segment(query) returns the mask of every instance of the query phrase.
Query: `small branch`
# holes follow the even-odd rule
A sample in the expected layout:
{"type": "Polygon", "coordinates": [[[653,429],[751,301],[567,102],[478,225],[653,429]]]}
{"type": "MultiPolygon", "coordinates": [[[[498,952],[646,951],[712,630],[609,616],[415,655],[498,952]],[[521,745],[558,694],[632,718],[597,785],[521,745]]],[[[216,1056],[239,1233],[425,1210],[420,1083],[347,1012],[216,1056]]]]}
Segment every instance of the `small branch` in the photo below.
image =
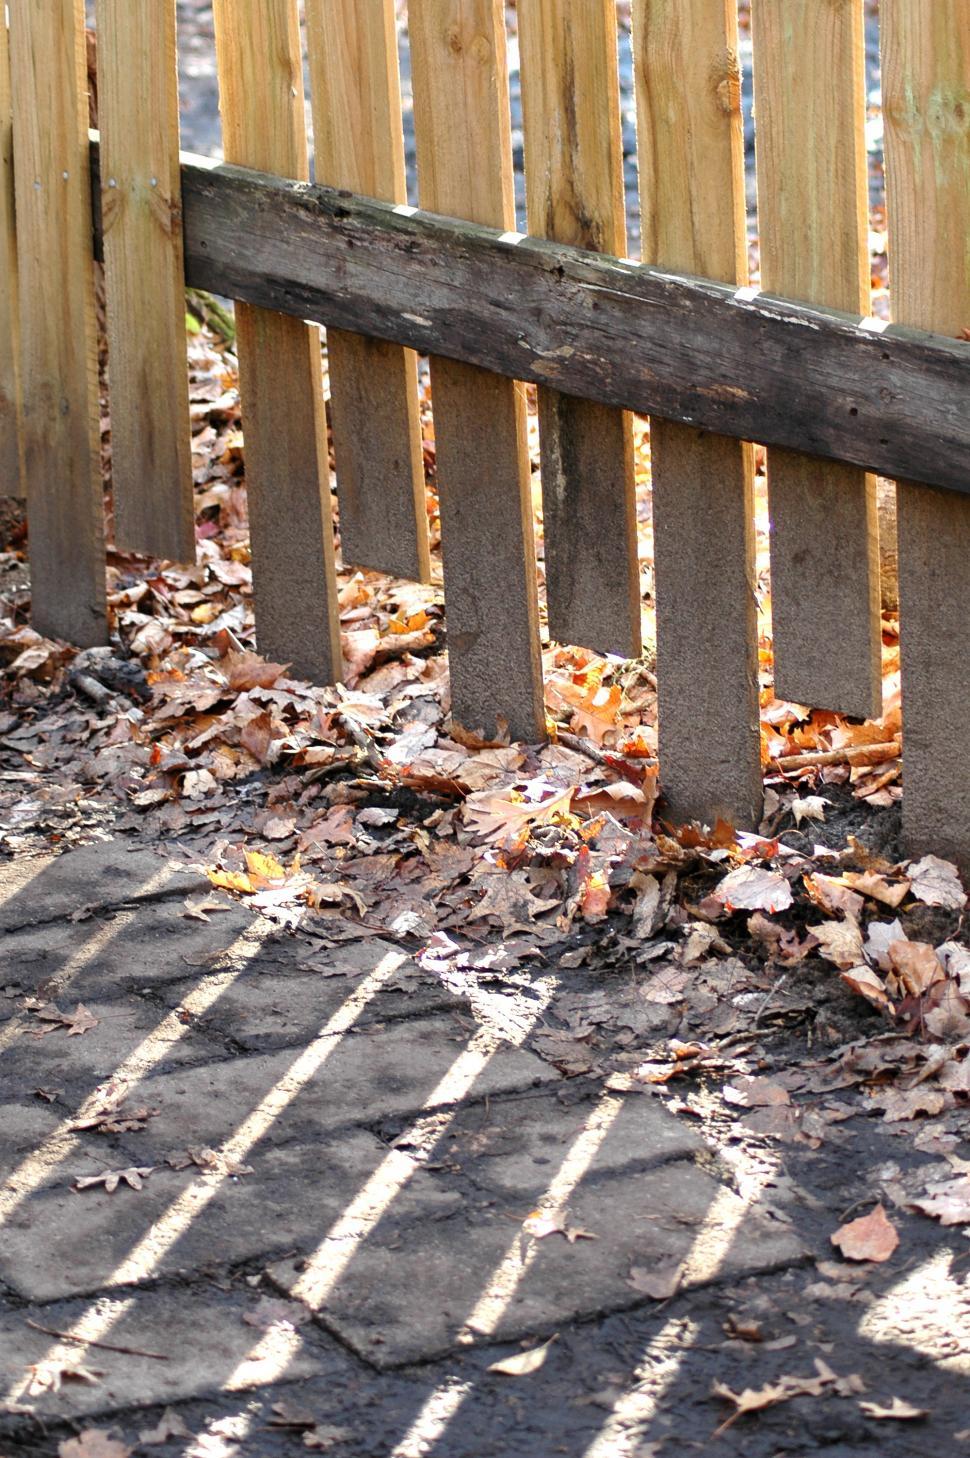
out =
{"type": "Polygon", "coordinates": [[[99,708],[104,708],[114,701],[114,694],[98,680],[88,674],[81,672],[69,674],[69,681],[75,690],[88,698],[99,708]]]}
{"type": "Polygon", "coordinates": [[[74,1342],[83,1346],[130,1356],[159,1360],[171,1360],[169,1355],[86,1338],[45,1326],[29,1318],[25,1318],[26,1325],[31,1328],[46,1335],[60,1340],[74,1342]]]}
{"type": "Polygon", "coordinates": [[[608,765],[607,755],[588,739],[557,728],[556,733],[556,739],[564,747],[582,755],[599,765],[608,765]]]}
{"type": "Polygon", "coordinates": [[[875,744],[848,746],[835,750],[811,752],[772,759],[772,766],[784,771],[844,764],[876,764],[901,755],[901,744],[899,740],[875,744]]]}

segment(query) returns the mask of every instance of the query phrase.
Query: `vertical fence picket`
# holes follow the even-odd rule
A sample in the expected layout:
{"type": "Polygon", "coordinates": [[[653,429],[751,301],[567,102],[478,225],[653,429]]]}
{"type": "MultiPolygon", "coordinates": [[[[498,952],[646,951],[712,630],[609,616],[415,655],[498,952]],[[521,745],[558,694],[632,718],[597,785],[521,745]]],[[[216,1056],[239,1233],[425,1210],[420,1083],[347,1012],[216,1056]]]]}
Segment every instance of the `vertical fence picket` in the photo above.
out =
{"type": "MultiPolygon", "coordinates": [[[[622,256],[626,250],[622,144],[620,130],[616,8],[613,0],[522,0],[518,12],[529,232],[590,250],[622,256]]],[[[630,414],[541,387],[538,394],[549,633],[554,639],[628,657],[636,656],[641,650],[640,604],[632,430],[630,414]]]]}
{"type": "MultiPolygon", "coordinates": [[[[861,0],[822,4],[815,0],[756,0],[752,7],[761,282],[766,291],[863,315],[869,312],[868,197],[865,122],[864,15],[861,0]]],[[[864,718],[881,712],[881,676],[878,529],[875,478],[856,468],[829,464],[790,451],[773,450],[768,453],[768,479],[772,524],[771,554],[773,639],[777,696],[864,718]]]]}
{"type": "MultiPolygon", "coordinates": [[[[497,712],[507,718],[513,737],[536,741],[544,732],[529,465],[522,389],[515,382],[450,360],[434,358],[431,364],[453,712],[467,727],[493,729],[497,712]]],[[[409,23],[421,206],[486,226],[510,229],[514,226],[510,123],[503,0],[409,0],[409,23]]]]}
{"type": "MultiPolygon", "coordinates": [[[[415,580],[429,580],[430,561],[415,353],[400,346],[328,328],[327,337],[333,435],[343,561],[415,580]]],[[[316,181],[394,203],[406,203],[403,131],[394,0],[305,0],[314,126],[316,181]]]]}
{"type": "MultiPolygon", "coordinates": [[[[970,325],[970,269],[966,247],[970,228],[970,10],[964,0],[883,0],[881,14],[892,318],[898,323],[956,337],[970,325]]],[[[909,850],[952,856],[970,874],[970,783],[962,753],[970,689],[970,498],[901,483],[898,490],[899,584],[904,720],[904,832],[909,850]]]]}
{"type": "MultiPolygon", "coordinates": [[[[706,435],[685,425],[653,420],[652,445],[661,779],[672,816],[710,820],[717,813],[745,826],[759,819],[762,793],[758,715],[757,650],[751,450],[737,441],[706,435]]],[[[633,0],[633,32],[638,110],[638,145],[644,262],[726,281],[741,282],[746,278],[743,157],[736,9],[731,0],[633,0]]]]}
{"type": "Polygon", "coordinates": [[[151,5],[124,0],[97,0],[98,76],[103,242],[106,284],[115,530],[117,545],[171,559],[195,561],[195,542],[186,350],[179,155],[178,96],[174,0],[155,0],[151,5]]]}
{"type": "Polygon", "coordinates": [[[13,138],[7,27],[4,15],[0,9],[0,495],[15,497],[23,494],[23,443],[20,408],[19,319],[17,257],[14,206],[13,138]]]}
{"type": "MultiPolygon", "coordinates": [[[[291,662],[298,674],[324,683],[341,677],[341,660],[319,330],[297,319],[237,303],[236,320],[252,550],[257,639],[262,654],[291,662]]],[[[214,12],[224,145],[227,161],[294,178],[306,178],[308,167],[297,0],[216,0],[214,12]]]]}
{"type": "Polygon", "coordinates": [[[88,107],[83,0],[9,0],[11,80],[20,309],[21,375],[33,623],[40,632],[86,646],[103,643],[107,638],[103,495],[101,479],[88,132],[88,107]]]}

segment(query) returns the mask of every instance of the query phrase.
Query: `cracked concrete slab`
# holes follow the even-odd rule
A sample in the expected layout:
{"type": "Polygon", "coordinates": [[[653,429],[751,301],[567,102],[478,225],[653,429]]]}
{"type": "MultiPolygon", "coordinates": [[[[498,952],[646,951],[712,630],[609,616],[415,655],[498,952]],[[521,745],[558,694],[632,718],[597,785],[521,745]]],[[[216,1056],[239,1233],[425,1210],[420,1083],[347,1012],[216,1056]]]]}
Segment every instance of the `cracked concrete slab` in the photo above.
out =
{"type": "MultiPolygon", "coordinates": [[[[29,1011],[21,1014],[18,1024],[7,1026],[1,1055],[4,1091],[26,1098],[38,1087],[76,1090],[78,1099],[118,1073],[130,1060],[141,1066],[164,1070],[187,1064],[208,1062],[222,1055],[221,1047],[178,1021],[174,1016],[149,1004],[131,1001],[125,1003],[92,1001],[81,1004],[98,1023],[80,1035],[72,1035],[67,1027],[43,1021],[29,1011]]],[[[75,1014],[79,998],[59,994],[55,1005],[67,1018],[75,1014]]]]}
{"type": "Polygon", "coordinates": [[[483,1052],[483,1035],[454,1016],[440,1015],[366,1027],[344,1033],[325,1033],[304,1047],[270,1053],[231,1057],[227,1061],[150,1077],[133,1089],[130,1097],[160,1107],[139,1140],[139,1147],[152,1159],[188,1145],[217,1146],[244,1126],[258,1129],[268,1142],[313,1142],[324,1130],[377,1122],[388,1115],[414,1114],[465,1099],[475,1100],[561,1081],[560,1075],[529,1052],[504,1043],[483,1052]]]}
{"type": "MultiPolygon", "coordinates": [[[[328,1284],[318,1312],[321,1322],[355,1352],[380,1369],[439,1358],[468,1343],[548,1335],[566,1323],[631,1308],[645,1299],[630,1279],[634,1270],[661,1275],[682,1267],[680,1289],[736,1279],[794,1264],[803,1258],[802,1246],[789,1228],[752,1213],[742,1199],[692,1163],[680,1161],[633,1174],[581,1181],[563,1201],[562,1224],[582,1234],[570,1241],[564,1234],[531,1235],[524,1223],[529,1215],[527,1192],[511,1208],[467,1200],[458,1216],[439,1222],[418,1222],[392,1242],[380,1225],[357,1249],[337,1280],[328,1284]]],[[[273,1283],[289,1295],[313,1287],[313,1257],[275,1263],[268,1272],[273,1283]]]]}
{"type": "Polygon", "coordinates": [[[0,1318],[0,1382],[7,1400],[0,1402],[0,1424],[11,1430],[15,1412],[30,1412],[47,1421],[98,1417],[127,1409],[169,1404],[222,1392],[243,1392],[267,1382],[300,1379],[342,1369],[346,1362],[303,1326],[297,1332],[282,1319],[274,1326],[260,1318],[260,1296],[201,1287],[151,1290],[14,1312],[0,1318]],[[121,1353],[62,1342],[27,1325],[28,1318],[62,1333],[76,1327],[99,1340],[130,1349],[121,1353]],[[96,1380],[70,1380],[70,1371],[87,1367],[96,1380]],[[60,1390],[42,1386],[60,1370],[60,1390]]]}
{"type": "MultiPolygon", "coordinates": [[[[353,1246],[366,1232],[393,1184],[391,1228],[399,1232],[416,1220],[433,1223],[457,1212],[463,1197],[403,1155],[392,1156],[393,1183],[377,1180],[372,1200],[365,1193],[390,1153],[378,1139],[362,1130],[350,1130],[334,1138],[317,1140],[313,1145],[252,1152],[243,1164],[252,1172],[244,1174],[158,1168],[137,1191],[122,1183],[112,1194],[93,1188],[76,1193],[68,1189],[39,1194],[22,1203],[7,1222],[0,1251],[0,1277],[21,1296],[34,1301],[49,1301],[154,1280],[159,1277],[203,1273],[296,1250],[311,1251],[339,1235],[338,1247],[353,1246]]],[[[64,1165],[64,1179],[74,1177],[70,1159],[64,1165]]]]}
{"type": "Polygon", "coordinates": [[[27,862],[28,876],[23,865],[0,866],[0,930],[8,930],[70,916],[86,906],[109,906],[166,894],[177,895],[206,889],[210,883],[178,862],[171,861],[141,847],[129,848],[125,841],[116,840],[83,846],[53,857],[27,862]]]}
{"type": "Polygon", "coordinates": [[[51,1136],[61,1123],[63,1116],[46,1104],[37,1101],[33,1103],[5,1103],[0,1106],[0,1181],[6,1181],[30,1156],[33,1151],[51,1136]]]}
{"type": "Polygon", "coordinates": [[[187,917],[182,896],[93,917],[77,924],[67,920],[0,933],[0,956],[3,962],[2,983],[8,989],[55,997],[62,988],[78,997],[116,996],[120,988],[150,989],[191,976],[228,960],[241,960],[255,951],[261,929],[269,929],[246,908],[222,896],[212,896],[225,909],[212,913],[208,922],[187,917]]]}

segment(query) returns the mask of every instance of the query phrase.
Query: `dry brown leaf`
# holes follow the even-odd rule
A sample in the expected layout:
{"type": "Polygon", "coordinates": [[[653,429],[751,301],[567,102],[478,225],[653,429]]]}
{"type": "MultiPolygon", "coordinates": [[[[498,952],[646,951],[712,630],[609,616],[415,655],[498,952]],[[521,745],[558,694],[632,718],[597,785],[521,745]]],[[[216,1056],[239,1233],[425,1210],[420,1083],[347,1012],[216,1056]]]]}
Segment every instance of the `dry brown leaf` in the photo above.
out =
{"type": "Polygon", "coordinates": [[[790,884],[784,876],[766,868],[754,866],[742,866],[729,873],[714,890],[713,896],[729,910],[747,910],[773,913],[787,909],[792,903],[792,893],[790,884]]]}
{"type": "Polygon", "coordinates": [[[957,867],[952,863],[928,854],[917,862],[909,864],[907,871],[913,896],[918,900],[926,904],[950,910],[962,910],[968,900],[962,885],[957,867]]]}
{"type": "Polygon", "coordinates": [[[883,980],[869,967],[861,965],[849,969],[840,973],[841,980],[873,1005],[893,1015],[896,1008],[889,998],[883,980]]]}
{"type": "Polygon", "coordinates": [[[916,1407],[899,1398],[894,1396],[888,1406],[873,1402],[863,1402],[859,1404],[860,1409],[866,1416],[878,1420],[915,1420],[924,1418],[929,1415],[929,1410],[916,1407]]]}
{"type": "Polygon", "coordinates": [[[930,1185],[924,1195],[908,1202],[908,1207],[938,1220],[943,1226],[970,1225],[970,1176],[964,1175],[954,1179],[930,1185]]]}
{"type": "Polygon", "coordinates": [[[139,1443],[148,1446],[162,1445],[174,1438],[189,1438],[192,1434],[180,1415],[175,1409],[166,1408],[161,1415],[158,1425],[153,1429],[142,1430],[138,1435],[139,1443]]]}
{"type": "Polygon", "coordinates": [[[47,1392],[59,1392],[65,1382],[75,1381],[80,1383],[97,1384],[104,1375],[104,1370],[95,1369],[67,1360],[51,1360],[32,1364],[26,1369],[31,1375],[27,1394],[32,1396],[47,1392]]]}
{"type": "Polygon", "coordinates": [[[482,839],[489,841],[503,841],[521,834],[536,825],[549,824],[558,817],[569,815],[574,788],[556,789],[542,781],[535,781],[529,787],[529,796],[513,790],[500,793],[485,791],[468,796],[463,807],[465,824],[482,839]],[[553,793],[543,798],[536,798],[547,789],[553,789],[553,793]]]}
{"type": "Polygon", "coordinates": [[[884,1122],[902,1122],[925,1116],[932,1117],[940,1113],[952,1102],[944,1092],[922,1084],[914,1088],[901,1090],[878,1091],[873,1097],[873,1102],[884,1109],[884,1122]]]}
{"type": "Polygon", "coordinates": [[[843,883],[864,897],[868,897],[888,906],[892,909],[896,909],[910,892],[910,884],[908,880],[891,881],[873,871],[855,872],[844,872],[841,879],[843,883]]]}
{"type": "Polygon", "coordinates": [[[683,1276],[684,1266],[682,1262],[676,1263],[661,1264],[651,1268],[635,1266],[631,1269],[627,1283],[637,1292],[657,1301],[665,1301],[674,1296],[679,1288],[683,1276]]]}
{"type": "Polygon", "coordinates": [[[970,1038],[970,1001],[962,995],[955,983],[947,982],[943,987],[935,1006],[926,1012],[924,1019],[925,1026],[932,1036],[943,1043],[953,1045],[970,1038]]]}
{"type": "Polygon", "coordinates": [[[839,1248],[846,1260],[882,1263],[889,1259],[899,1244],[899,1236],[880,1203],[870,1214],[843,1225],[830,1237],[832,1244],[839,1248]]]}
{"type": "Polygon", "coordinates": [[[113,1193],[122,1182],[138,1192],[142,1189],[145,1181],[154,1171],[155,1167],[128,1167],[130,1168],[102,1172],[98,1175],[78,1178],[73,1187],[77,1191],[103,1185],[106,1192],[113,1193]]]}
{"type": "Polygon", "coordinates": [[[853,920],[841,921],[829,921],[807,928],[819,944],[819,951],[822,957],[844,970],[856,967],[864,961],[862,935],[858,925],[853,920]]]}
{"type": "Polygon", "coordinates": [[[550,1348],[558,1338],[558,1333],[539,1346],[488,1365],[488,1371],[510,1376],[520,1376],[529,1375],[539,1370],[544,1364],[550,1348]]]}
{"type": "Polygon", "coordinates": [[[918,997],[936,982],[945,978],[945,973],[934,948],[927,943],[902,940],[893,942],[888,947],[890,966],[901,989],[910,996],[918,997]]]}
{"type": "Polygon", "coordinates": [[[135,1449],[112,1437],[107,1429],[85,1429],[78,1437],[64,1440],[59,1445],[58,1450],[59,1458],[129,1458],[135,1449]]]}
{"type": "Polygon", "coordinates": [[[864,898],[855,891],[848,888],[841,879],[819,873],[803,876],[804,884],[810,898],[822,910],[831,916],[842,914],[855,921],[859,920],[864,904],[864,898]]]}

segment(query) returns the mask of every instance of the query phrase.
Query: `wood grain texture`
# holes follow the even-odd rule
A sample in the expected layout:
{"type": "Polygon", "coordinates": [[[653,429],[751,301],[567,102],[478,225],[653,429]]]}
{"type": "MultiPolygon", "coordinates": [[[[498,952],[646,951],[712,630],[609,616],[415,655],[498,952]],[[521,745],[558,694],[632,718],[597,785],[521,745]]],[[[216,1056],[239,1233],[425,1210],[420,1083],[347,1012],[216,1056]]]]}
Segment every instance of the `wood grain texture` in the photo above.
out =
{"type": "MultiPolygon", "coordinates": [[[[499,716],[507,719],[513,738],[537,741],[545,734],[529,468],[524,401],[517,383],[433,357],[431,367],[453,715],[466,726],[493,731],[499,716]]],[[[486,226],[511,230],[514,224],[509,100],[503,0],[410,0],[409,23],[421,206],[486,226]]]]}
{"type": "Polygon", "coordinates": [[[23,440],[20,403],[19,316],[17,259],[15,224],[12,113],[7,28],[5,20],[0,14],[0,495],[18,497],[24,494],[23,440]]]}
{"type": "MultiPolygon", "coordinates": [[[[293,664],[295,673],[322,683],[337,680],[342,672],[319,332],[299,319],[242,305],[237,306],[237,339],[253,559],[257,639],[261,654],[293,664]]],[[[307,178],[308,167],[297,0],[216,0],[214,10],[224,147],[228,160],[296,179],[307,178]]]]}
{"type": "MultiPolygon", "coordinates": [[[[970,324],[970,9],[963,0],[884,0],[881,14],[892,308],[894,319],[951,336],[961,334],[970,324]]],[[[965,735],[970,687],[970,500],[901,484],[898,493],[898,544],[904,728],[904,833],[908,850],[952,857],[970,875],[970,779],[959,747],[965,735]]]]}
{"type": "MultiPolygon", "coordinates": [[[[620,130],[616,8],[613,0],[522,0],[517,10],[523,106],[527,208],[529,233],[621,257],[626,251],[622,140],[620,130]]],[[[636,657],[642,648],[632,429],[630,415],[544,389],[539,392],[539,409],[548,627],[553,638],[625,657],[636,657]]]]}
{"type": "Polygon", "coordinates": [[[688,424],[694,428],[806,452],[885,474],[927,481],[970,494],[970,417],[965,408],[970,368],[970,342],[934,334],[786,301],[710,280],[624,262],[559,245],[379,203],[185,155],[182,172],[187,282],[259,305],[542,384],[551,382],[575,395],[688,424]]]}
{"type": "MultiPolygon", "coordinates": [[[[863,5],[856,0],[756,0],[752,8],[761,283],[767,292],[869,314],[868,179],[865,139],[866,104],[863,5]]],[[[767,460],[771,517],[772,610],[776,692],[779,697],[863,718],[881,713],[881,638],[876,478],[846,467],[834,467],[806,457],[773,451],[767,460]]]]}
{"type": "MultiPolygon", "coordinates": [[[[707,436],[689,426],[653,419],[651,428],[656,596],[660,775],[669,815],[678,820],[724,818],[746,828],[758,823],[762,802],[757,667],[757,643],[751,451],[737,441],[707,436]]],[[[734,283],[746,280],[743,156],[736,8],[732,0],[634,0],[633,17],[643,250],[644,262],[734,283]]],[[[728,390],[749,389],[746,365],[724,385],[728,390]]]]}
{"type": "Polygon", "coordinates": [[[156,0],[150,5],[123,0],[98,0],[98,86],[104,189],[101,201],[106,286],[115,532],[118,547],[181,561],[195,561],[195,532],[189,414],[180,187],[175,0],[156,0]]]}
{"type": "MultiPolygon", "coordinates": [[[[340,510],[343,561],[425,582],[431,574],[415,354],[396,346],[331,329],[327,337],[335,460],[340,510]]],[[[315,142],[316,181],[394,203],[406,203],[403,133],[394,0],[305,0],[315,142]]]]}
{"type": "Polygon", "coordinates": [[[92,230],[83,0],[10,0],[10,52],[13,111],[21,337],[21,374],[33,623],[39,631],[86,647],[107,641],[103,492],[101,479],[93,270],[91,251],[92,230]]]}

